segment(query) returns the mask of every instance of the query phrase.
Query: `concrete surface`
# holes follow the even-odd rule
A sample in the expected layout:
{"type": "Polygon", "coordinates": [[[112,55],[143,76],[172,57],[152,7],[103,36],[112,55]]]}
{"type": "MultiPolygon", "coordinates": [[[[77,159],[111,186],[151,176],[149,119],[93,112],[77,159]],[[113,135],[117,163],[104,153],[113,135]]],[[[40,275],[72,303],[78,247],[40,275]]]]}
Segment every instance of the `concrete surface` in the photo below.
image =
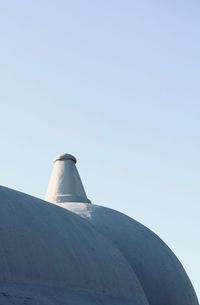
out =
{"type": "Polygon", "coordinates": [[[112,241],[115,245],[119,249],[130,264],[138,277],[147,297],[148,301],[150,305],[199,305],[198,300],[192,285],[183,267],[175,255],[161,239],[149,229],[133,219],[117,211],[100,206],[81,203],[62,203],[61,206],[72,211],[85,219],[87,219],[89,223],[93,224],[97,230],[112,241]]]}
{"type": "Polygon", "coordinates": [[[0,294],[0,304],[63,304],[120,304],[148,305],[144,292],[133,270],[119,250],[87,221],[67,210],[33,197],[4,187],[0,187],[0,284],[3,289],[0,294]],[[63,288],[69,295],[58,296],[55,290],[59,291],[63,288]],[[37,295],[37,290],[46,287],[46,292],[42,292],[37,295]],[[38,287],[35,291],[34,296],[31,292],[34,286],[38,287]],[[28,298],[29,294],[35,301],[31,302],[28,298]]]}

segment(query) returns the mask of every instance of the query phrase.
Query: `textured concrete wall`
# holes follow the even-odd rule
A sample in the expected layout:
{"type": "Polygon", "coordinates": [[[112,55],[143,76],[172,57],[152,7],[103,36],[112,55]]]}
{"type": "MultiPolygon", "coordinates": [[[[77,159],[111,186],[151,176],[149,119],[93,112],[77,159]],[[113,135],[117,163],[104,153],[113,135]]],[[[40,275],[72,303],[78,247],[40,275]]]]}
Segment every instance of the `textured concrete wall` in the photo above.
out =
{"type": "Polygon", "coordinates": [[[90,291],[68,289],[68,288],[63,289],[34,285],[0,284],[0,304],[3,305],[138,305],[138,302],[128,301],[123,299],[110,297],[105,295],[100,294],[90,291]]]}

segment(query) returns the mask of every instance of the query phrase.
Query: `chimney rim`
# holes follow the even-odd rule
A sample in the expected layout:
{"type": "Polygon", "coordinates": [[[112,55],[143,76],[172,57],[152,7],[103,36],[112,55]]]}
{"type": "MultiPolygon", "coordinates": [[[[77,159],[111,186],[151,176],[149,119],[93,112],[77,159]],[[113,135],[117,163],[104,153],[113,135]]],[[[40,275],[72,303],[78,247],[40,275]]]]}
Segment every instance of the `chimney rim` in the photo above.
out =
{"type": "Polygon", "coordinates": [[[76,164],[77,162],[77,160],[73,155],[66,153],[65,154],[61,154],[57,156],[53,159],[53,162],[67,160],[71,160],[75,162],[76,164]]]}

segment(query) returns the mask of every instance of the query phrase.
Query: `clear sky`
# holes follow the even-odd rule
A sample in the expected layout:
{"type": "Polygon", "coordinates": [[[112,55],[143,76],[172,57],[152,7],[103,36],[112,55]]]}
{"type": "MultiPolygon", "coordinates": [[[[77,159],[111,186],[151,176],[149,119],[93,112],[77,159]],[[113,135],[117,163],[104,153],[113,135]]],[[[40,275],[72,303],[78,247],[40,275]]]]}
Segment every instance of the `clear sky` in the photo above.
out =
{"type": "Polygon", "coordinates": [[[170,0],[166,1],[132,0],[70,1],[62,0],[6,1],[0,0],[0,127],[1,133],[0,184],[43,198],[46,190],[51,170],[51,161],[56,154],[66,152],[74,154],[78,160],[78,167],[89,198],[95,203],[104,205],[124,212],[151,228],[171,247],[185,267],[200,298],[200,132],[200,0],[170,0]]]}

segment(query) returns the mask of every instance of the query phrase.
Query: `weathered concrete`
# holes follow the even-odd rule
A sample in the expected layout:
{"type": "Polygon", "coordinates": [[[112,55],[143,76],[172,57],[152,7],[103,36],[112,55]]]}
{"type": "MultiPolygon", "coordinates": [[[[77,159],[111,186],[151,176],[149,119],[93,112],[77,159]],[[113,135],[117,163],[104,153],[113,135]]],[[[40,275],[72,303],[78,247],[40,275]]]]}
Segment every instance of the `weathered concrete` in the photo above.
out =
{"type": "MultiPolygon", "coordinates": [[[[76,179],[73,187],[73,176],[74,170],[64,170],[64,163],[69,164],[69,160],[64,162],[59,162],[59,167],[57,167],[55,176],[56,178],[56,184],[52,183],[49,191],[52,189],[54,195],[49,197],[50,201],[75,213],[85,219],[90,223],[102,234],[114,244],[121,252],[127,260],[138,277],[147,297],[148,301],[150,305],[198,305],[198,301],[195,292],[189,279],[184,269],[179,261],[174,254],[160,238],[147,228],[133,219],[118,212],[107,208],[88,204],[83,200],[78,201],[78,197],[75,203],[69,203],[70,199],[65,201],[65,194],[72,189],[75,195],[76,186],[79,190],[82,186],[76,179]],[[64,192],[62,195],[62,189],[64,192]]],[[[75,164],[73,159],[71,162],[75,164]]]]}
{"type": "Polygon", "coordinates": [[[33,197],[4,187],[0,187],[0,287],[5,287],[0,290],[0,304],[25,304],[14,300],[14,296],[19,299],[27,297],[32,288],[36,286],[33,300],[38,298],[38,302],[32,301],[26,304],[81,304],[120,304],[115,300],[121,300],[121,304],[148,305],[144,292],[138,280],[131,267],[119,250],[90,224],[85,220],[71,212],[33,197]],[[68,295],[61,293],[60,298],[55,289],[63,289],[69,291],[68,295]],[[42,291],[37,295],[37,289],[42,291]],[[40,287],[46,287],[45,291],[40,287]],[[58,301],[53,301],[56,297],[58,301]],[[6,294],[10,295],[9,299],[6,294]]]}
{"type": "Polygon", "coordinates": [[[79,215],[95,226],[95,228],[114,243],[118,247],[132,267],[134,271],[137,275],[144,290],[150,305],[197,305],[199,304],[193,287],[183,267],[175,255],[163,241],[155,234],[150,230],[138,222],[123,214],[114,210],[100,206],[81,203],[62,203],[61,206],[79,215]]]}
{"type": "Polygon", "coordinates": [[[79,289],[72,289],[66,288],[64,289],[45,286],[34,285],[30,285],[24,284],[25,285],[13,284],[0,284],[0,304],[3,305],[137,305],[137,302],[129,301],[123,299],[110,297],[105,295],[96,293],[92,291],[87,291],[79,289]]]}

